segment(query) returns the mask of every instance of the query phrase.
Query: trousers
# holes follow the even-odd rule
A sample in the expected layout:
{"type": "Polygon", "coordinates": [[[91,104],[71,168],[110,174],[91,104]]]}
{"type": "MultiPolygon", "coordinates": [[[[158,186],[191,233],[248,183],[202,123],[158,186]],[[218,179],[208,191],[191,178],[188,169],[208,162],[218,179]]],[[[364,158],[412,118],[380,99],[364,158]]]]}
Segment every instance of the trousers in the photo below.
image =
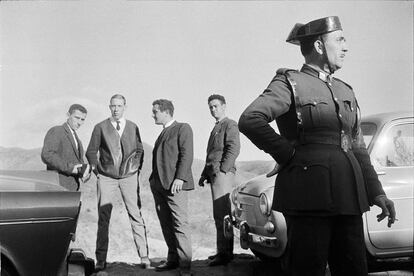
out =
{"type": "Polygon", "coordinates": [[[366,258],[362,216],[358,215],[315,216],[307,216],[285,215],[287,226],[287,232],[288,242],[282,265],[285,275],[294,276],[324,276],[327,264],[328,262],[330,271],[332,276],[366,276],[368,275],[366,258]]]}
{"type": "Polygon", "coordinates": [[[139,195],[139,188],[137,174],[135,174],[129,177],[121,179],[116,179],[108,177],[102,175],[98,175],[97,187],[98,209],[98,227],[95,253],[97,261],[106,261],[109,239],[109,226],[113,204],[114,194],[120,191],[123,200],[128,214],[132,230],[133,237],[138,254],[141,258],[148,256],[148,247],[145,222],[144,221],[141,214],[141,203],[139,195]]]}
{"type": "Polygon", "coordinates": [[[215,223],[216,229],[216,238],[217,254],[223,254],[229,256],[233,254],[234,240],[232,239],[226,239],[224,235],[223,225],[224,217],[227,215],[231,214],[231,204],[229,195],[233,186],[235,173],[231,172],[224,173],[220,171],[216,173],[208,173],[209,178],[211,182],[211,191],[213,203],[213,215],[215,223]]]}
{"type": "Polygon", "coordinates": [[[188,198],[187,192],[183,190],[175,194],[171,194],[171,192],[163,187],[157,175],[150,180],[151,190],[153,194],[156,209],[162,230],[163,235],[168,248],[168,252],[167,261],[175,263],[179,263],[180,268],[183,270],[188,270],[191,265],[192,253],[190,231],[187,212],[188,198]]]}

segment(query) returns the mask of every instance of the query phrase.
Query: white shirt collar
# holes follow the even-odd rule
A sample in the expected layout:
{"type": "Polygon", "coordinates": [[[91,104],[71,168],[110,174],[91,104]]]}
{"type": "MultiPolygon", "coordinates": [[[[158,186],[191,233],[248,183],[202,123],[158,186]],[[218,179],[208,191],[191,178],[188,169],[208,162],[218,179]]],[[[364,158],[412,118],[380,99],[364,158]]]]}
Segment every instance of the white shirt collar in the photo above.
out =
{"type": "MultiPolygon", "coordinates": [[[[125,125],[126,121],[127,120],[123,117],[118,120],[119,121],[121,125],[125,125]]],[[[117,120],[115,118],[111,117],[110,116],[111,123],[116,123],[117,120]]]]}
{"type": "Polygon", "coordinates": [[[172,120],[165,124],[164,127],[165,128],[166,128],[172,125],[175,121],[175,119],[172,119],[172,120]]]}
{"type": "Polygon", "coordinates": [[[126,119],[123,117],[118,120],[114,119],[116,118],[110,117],[110,119],[111,123],[117,132],[118,132],[119,136],[122,136],[122,134],[125,128],[126,124],[126,119]],[[118,130],[116,129],[117,121],[119,121],[120,129],[118,130]]]}

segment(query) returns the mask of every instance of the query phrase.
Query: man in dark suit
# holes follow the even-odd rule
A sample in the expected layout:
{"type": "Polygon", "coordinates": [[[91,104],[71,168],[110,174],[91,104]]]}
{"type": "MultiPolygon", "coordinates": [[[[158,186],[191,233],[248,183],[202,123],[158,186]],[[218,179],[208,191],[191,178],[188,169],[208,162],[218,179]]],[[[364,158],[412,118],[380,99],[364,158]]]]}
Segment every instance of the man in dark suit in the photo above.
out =
{"type": "Polygon", "coordinates": [[[212,261],[208,264],[211,266],[224,265],[231,261],[233,257],[233,239],[226,239],[224,235],[223,226],[223,221],[225,216],[231,213],[231,205],[229,195],[233,185],[236,168],[235,161],[240,151],[239,129],[236,122],[226,117],[225,113],[226,107],[226,103],[225,98],[221,95],[213,94],[208,99],[208,104],[211,114],[216,121],[208,141],[206,163],[199,181],[199,186],[204,186],[205,182],[210,184],[213,202],[213,212],[216,228],[216,237],[217,254],[209,257],[212,261]]]}
{"type": "Polygon", "coordinates": [[[190,271],[192,254],[188,216],[187,212],[188,198],[186,191],[194,189],[194,184],[191,167],[193,160],[193,135],[191,127],[186,123],[182,123],[176,122],[173,118],[174,107],[171,101],[163,99],[153,101],[153,106],[152,111],[155,124],[162,125],[164,128],[154,145],[153,154],[152,167],[153,171],[150,177],[150,185],[154,197],[157,213],[161,226],[164,238],[168,247],[168,252],[167,261],[155,268],[159,271],[171,270],[180,267],[180,275],[191,275],[190,271]]]}
{"type": "Polygon", "coordinates": [[[143,156],[144,152],[139,130],[137,125],[131,121],[125,119],[124,114],[126,107],[126,100],[124,95],[116,94],[111,97],[109,108],[111,112],[111,117],[106,119],[95,126],[93,131],[86,155],[97,177],[98,207],[99,219],[95,253],[97,261],[96,268],[97,271],[105,269],[109,240],[108,236],[111,213],[114,202],[114,194],[120,191],[128,214],[136,247],[138,254],[141,259],[141,267],[146,268],[150,268],[150,260],[148,256],[148,248],[145,223],[141,214],[141,202],[139,194],[139,188],[138,177],[143,161],[143,156]]]}
{"type": "Polygon", "coordinates": [[[285,256],[285,269],[288,275],[301,275],[323,276],[328,262],[332,275],[343,275],[366,276],[367,272],[362,214],[375,204],[383,210],[378,216],[378,222],[388,216],[389,228],[395,220],[395,212],[393,202],[387,198],[371,162],[363,139],[358,112],[359,108],[351,86],[331,75],[342,66],[348,49],[339,19],[336,15],[312,21],[306,24],[297,23],[289,34],[287,42],[300,46],[305,63],[300,70],[278,69],[277,74],[264,92],[248,106],[241,116],[239,122],[240,131],[244,134],[259,148],[270,154],[277,163],[273,173],[278,172],[274,190],[273,209],[283,213],[286,220],[288,241],[285,256]],[[280,135],[268,124],[276,119],[280,135]]]}
{"type": "Polygon", "coordinates": [[[86,108],[78,104],[71,105],[67,114],[68,118],[66,122],[62,125],[52,127],[47,133],[44,139],[44,143],[41,154],[41,159],[46,165],[48,170],[58,171],[59,177],[59,181],[60,185],[72,191],[78,191],[81,181],[89,179],[89,165],[84,164],[83,158],[84,152],[81,142],[76,133],[85,121],[87,114],[86,108]]]}

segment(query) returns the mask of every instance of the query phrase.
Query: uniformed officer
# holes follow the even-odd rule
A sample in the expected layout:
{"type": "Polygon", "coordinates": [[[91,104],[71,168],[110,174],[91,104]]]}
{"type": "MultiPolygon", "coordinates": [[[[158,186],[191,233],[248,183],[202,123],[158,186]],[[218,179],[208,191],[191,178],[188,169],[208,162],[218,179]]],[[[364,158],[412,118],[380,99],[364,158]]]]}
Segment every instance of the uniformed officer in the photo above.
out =
{"type": "Polygon", "coordinates": [[[369,157],[361,133],[358,112],[358,106],[352,87],[331,75],[341,68],[348,49],[339,18],[334,16],[314,20],[306,24],[295,24],[286,41],[299,46],[306,62],[300,70],[279,69],[276,75],[264,92],[250,104],[240,117],[239,128],[256,146],[271,155],[277,163],[272,173],[278,172],[273,201],[273,209],[282,212],[286,218],[288,240],[284,263],[284,269],[287,275],[325,275],[326,265],[328,261],[332,275],[367,275],[362,216],[374,204],[382,208],[382,212],[378,217],[378,222],[388,216],[388,227],[395,221],[395,213],[393,202],[386,197],[369,157]],[[276,133],[268,123],[276,120],[280,134],[276,133]]]}

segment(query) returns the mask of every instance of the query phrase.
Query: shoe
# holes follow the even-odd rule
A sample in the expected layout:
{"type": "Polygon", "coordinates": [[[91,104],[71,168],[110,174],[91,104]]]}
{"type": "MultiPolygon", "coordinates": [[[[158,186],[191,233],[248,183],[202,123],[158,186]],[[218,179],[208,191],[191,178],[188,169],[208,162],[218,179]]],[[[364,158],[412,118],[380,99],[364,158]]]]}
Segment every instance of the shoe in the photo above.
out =
{"type": "Polygon", "coordinates": [[[155,270],[158,271],[163,271],[172,270],[178,268],[179,266],[178,262],[172,262],[168,261],[166,262],[161,264],[155,267],[155,270]]]}
{"type": "Polygon", "coordinates": [[[143,257],[141,258],[141,262],[140,264],[141,268],[146,269],[152,269],[153,267],[151,265],[150,259],[146,256],[147,257],[143,257]]]}
{"type": "MultiPolygon", "coordinates": [[[[208,256],[209,261],[210,260],[213,260],[219,253],[216,253],[216,254],[208,256]]],[[[232,252],[229,256],[232,261],[234,257],[234,255],[232,252]]]]}
{"type": "Polygon", "coordinates": [[[234,258],[230,255],[221,254],[217,254],[215,258],[209,263],[209,266],[213,266],[226,265],[234,258]]]}
{"type": "Polygon", "coordinates": [[[104,270],[106,267],[106,261],[97,261],[96,265],[95,266],[95,272],[98,272],[104,270]]]}
{"type": "Polygon", "coordinates": [[[212,260],[217,256],[217,252],[216,254],[208,256],[209,261],[210,260],[212,260]]]}

